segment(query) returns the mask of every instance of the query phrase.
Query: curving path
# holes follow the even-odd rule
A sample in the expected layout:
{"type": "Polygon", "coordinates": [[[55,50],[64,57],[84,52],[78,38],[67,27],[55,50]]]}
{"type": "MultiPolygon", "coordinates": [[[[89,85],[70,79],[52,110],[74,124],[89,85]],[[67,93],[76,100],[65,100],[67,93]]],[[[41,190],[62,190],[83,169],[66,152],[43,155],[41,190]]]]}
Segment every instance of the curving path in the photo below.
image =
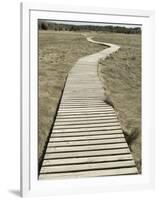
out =
{"type": "Polygon", "coordinates": [[[98,77],[97,66],[99,59],[104,58],[117,51],[120,47],[116,45],[112,44],[94,41],[91,37],[86,39],[90,42],[105,45],[107,48],[97,53],[79,59],[69,73],[64,90],[53,128],[46,151],[39,177],[40,179],[76,177],[107,176],[113,175],[136,174],[138,173],[136,166],[123,134],[121,127],[115,112],[112,107],[104,102],[105,97],[102,85],[98,77]]]}

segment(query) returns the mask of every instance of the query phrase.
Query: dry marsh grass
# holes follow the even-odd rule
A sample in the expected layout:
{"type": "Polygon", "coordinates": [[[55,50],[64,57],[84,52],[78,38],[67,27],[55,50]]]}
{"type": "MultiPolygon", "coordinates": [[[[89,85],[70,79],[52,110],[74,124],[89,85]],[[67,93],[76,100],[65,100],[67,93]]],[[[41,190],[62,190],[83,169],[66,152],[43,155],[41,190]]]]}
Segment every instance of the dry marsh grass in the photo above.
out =
{"type": "Polygon", "coordinates": [[[68,32],[60,31],[62,32],[48,31],[39,31],[39,37],[38,41],[39,45],[39,64],[38,68],[39,82],[39,92],[38,115],[38,159],[39,163],[41,162],[45,147],[47,139],[49,135],[58,104],[67,74],[72,67],[75,62],[81,57],[94,53],[103,49],[104,47],[99,46],[88,42],[84,36],[80,33],[72,32],[68,32]]]}

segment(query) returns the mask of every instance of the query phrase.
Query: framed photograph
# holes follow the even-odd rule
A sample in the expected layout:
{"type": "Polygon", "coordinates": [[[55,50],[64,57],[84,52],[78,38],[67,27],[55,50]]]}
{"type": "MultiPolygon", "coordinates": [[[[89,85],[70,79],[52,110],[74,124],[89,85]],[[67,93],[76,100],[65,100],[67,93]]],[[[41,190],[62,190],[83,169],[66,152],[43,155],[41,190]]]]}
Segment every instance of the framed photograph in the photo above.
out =
{"type": "Polygon", "coordinates": [[[154,93],[154,13],[150,11],[113,9],[92,7],[80,7],[22,3],[21,8],[21,192],[22,196],[88,193],[151,188],[154,186],[154,143],[154,109],[153,105],[154,93]]]}

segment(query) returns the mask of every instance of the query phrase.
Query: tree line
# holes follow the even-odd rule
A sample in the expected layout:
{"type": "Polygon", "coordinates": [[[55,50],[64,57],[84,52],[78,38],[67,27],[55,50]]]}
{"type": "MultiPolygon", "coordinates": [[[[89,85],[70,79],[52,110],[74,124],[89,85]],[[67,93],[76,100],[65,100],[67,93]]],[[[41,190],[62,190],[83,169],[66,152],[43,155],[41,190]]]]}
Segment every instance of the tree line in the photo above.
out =
{"type": "Polygon", "coordinates": [[[62,24],[39,21],[38,26],[39,30],[47,30],[64,31],[95,31],[110,32],[119,33],[136,34],[141,34],[141,28],[139,27],[131,28],[133,27],[127,28],[129,27],[119,26],[112,26],[110,25],[106,26],[88,25],[80,25],[66,24],[62,24]]]}

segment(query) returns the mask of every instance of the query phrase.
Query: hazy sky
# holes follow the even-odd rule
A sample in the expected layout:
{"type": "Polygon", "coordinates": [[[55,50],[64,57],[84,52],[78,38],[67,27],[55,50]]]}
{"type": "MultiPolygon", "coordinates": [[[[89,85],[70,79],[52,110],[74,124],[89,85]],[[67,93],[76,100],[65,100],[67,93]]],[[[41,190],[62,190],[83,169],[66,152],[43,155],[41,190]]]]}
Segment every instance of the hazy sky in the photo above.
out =
{"type": "Polygon", "coordinates": [[[140,27],[141,29],[141,25],[139,24],[128,24],[114,23],[99,23],[87,22],[83,22],[69,21],[60,21],[46,20],[48,22],[63,24],[67,24],[82,25],[88,25],[103,26],[107,26],[109,25],[116,26],[129,27],[127,28],[131,27],[134,28],[136,27],[140,27]]]}

